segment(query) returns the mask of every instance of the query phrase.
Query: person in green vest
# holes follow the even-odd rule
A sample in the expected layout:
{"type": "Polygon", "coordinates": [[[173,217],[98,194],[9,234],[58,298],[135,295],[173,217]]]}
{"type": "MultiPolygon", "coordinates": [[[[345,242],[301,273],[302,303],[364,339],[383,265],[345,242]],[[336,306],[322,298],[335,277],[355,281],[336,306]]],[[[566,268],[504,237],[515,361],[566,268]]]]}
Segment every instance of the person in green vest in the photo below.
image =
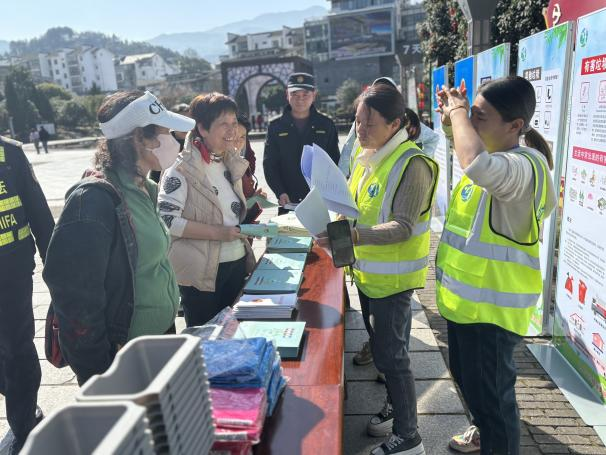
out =
{"type": "MultiPolygon", "coordinates": [[[[357,203],[360,215],[351,224],[356,262],[352,267],[353,277],[358,288],[364,322],[370,337],[370,344],[376,368],[385,375],[387,392],[384,407],[367,423],[367,432],[374,437],[391,435],[385,442],[371,451],[371,455],[425,455],[422,440],[417,430],[417,403],[410,356],[408,352],[412,317],[411,302],[414,289],[424,288],[429,259],[430,231],[429,226],[439,168],[435,161],[424,154],[414,142],[419,130],[419,120],[415,113],[406,108],[402,95],[393,85],[376,83],[361,94],[356,103],[356,129],[360,150],[355,151],[358,157],[349,182],[349,188],[357,203]]],[[[317,242],[321,245],[327,243],[323,237],[317,242]]]]}
{"type": "Polygon", "coordinates": [[[449,447],[467,453],[480,450],[482,454],[518,455],[520,442],[519,412],[515,394],[516,370],[513,354],[516,345],[527,332],[531,316],[540,297],[543,285],[539,256],[540,233],[543,221],[555,209],[556,195],[550,171],[553,165],[550,147],[538,132],[530,126],[536,105],[534,87],[525,79],[516,75],[491,81],[480,88],[470,110],[465,87],[438,90],[439,108],[446,135],[453,139],[456,156],[465,174],[452,193],[448,214],[436,257],[436,289],[438,310],[448,322],[448,334],[450,369],[470,410],[474,425],[464,434],[453,437],[449,447]],[[523,136],[525,145],[519,145],[523,136]]]}

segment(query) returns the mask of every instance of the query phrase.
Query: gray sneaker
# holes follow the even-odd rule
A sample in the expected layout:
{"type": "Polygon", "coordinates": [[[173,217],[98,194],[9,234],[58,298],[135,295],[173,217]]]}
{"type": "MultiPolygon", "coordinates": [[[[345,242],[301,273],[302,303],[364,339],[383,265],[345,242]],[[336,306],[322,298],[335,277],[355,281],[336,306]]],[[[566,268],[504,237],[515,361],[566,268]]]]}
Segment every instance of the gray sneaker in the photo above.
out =
{"type": "Polygon", "coordinates": [[[362,349],[354,355],[353,360],[354,365],[362,366],[367,365],[373,362],[373,357],[370,346],[368,341],[363,344],[362,349]]]}
{"type": "Polygon", "coordinates": [[[414,437],[406,439],[394,433],[389,438],[389,439],[371,451],[369,455],[426,455],[420,435],[417,433],[414,437]]]}
{"type": "Polygon", "coordinates": [[[380,412],[371,417],[367,425],[367,432],[370,436],[377,437],[382,437],[392,433],[394,417],[392,404],[386,399],[383,407],[380,412]]]}

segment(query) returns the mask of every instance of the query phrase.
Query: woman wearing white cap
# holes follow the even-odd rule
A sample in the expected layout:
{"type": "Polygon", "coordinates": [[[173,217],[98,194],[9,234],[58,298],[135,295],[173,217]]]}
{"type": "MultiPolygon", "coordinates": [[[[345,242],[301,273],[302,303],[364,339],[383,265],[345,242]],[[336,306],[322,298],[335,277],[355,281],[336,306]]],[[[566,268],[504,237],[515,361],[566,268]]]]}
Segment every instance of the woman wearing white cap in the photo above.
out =
{"type": "Polygon", "coordinates": [[[145,177],[150,170],[166,169],[175,161],[180,146],[169,130],[186,131],[193,127],[194,120],[168,111],[152,93],[135,91],[117,93],[107,97],[99,109],[97,116],[104,136],[95,155],[96,171],[68,191],[65,207],[58,221],[49,246],[43,275],[52,296],[51,311],[55,312],[59,328],[61,354],[76,374],[80,385],[92,375],[102,373],[109,367],[117,350],[129,340],[138,336],[174,332],[174,321],[179,301],[179,294],[175,276],[167,257],[170,239],[167,229],[157,210],[157,186],[145,177]]]}

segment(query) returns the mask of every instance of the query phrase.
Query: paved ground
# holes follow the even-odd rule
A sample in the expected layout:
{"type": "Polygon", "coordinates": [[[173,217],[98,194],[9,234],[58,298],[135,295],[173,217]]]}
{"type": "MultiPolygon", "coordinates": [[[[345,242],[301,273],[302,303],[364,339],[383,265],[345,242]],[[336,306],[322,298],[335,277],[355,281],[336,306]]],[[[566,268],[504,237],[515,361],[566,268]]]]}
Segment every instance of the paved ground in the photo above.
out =
{"type": "MultiPolygon", "coordinates": [[[[415,371],[419,416],[419,429],[424,439],[428,455],[451,454],[446,447],[447,440],[453,433],[465,430],[469,421],[463,404],[446,366],[447,356],[445,324],[437,312],[433,295],[435,278],[432,269],[427,288],[419,293],[420,302],[415,305],[411,345],[413,366],[415,371]]],[[[522,455],[566,453],[606,454],[606,450],[593,430],[585,425],[525,347],[521,347],[516,355],[520,374],[517,389],[523,420],[522,455]]],[[[354,367],[351,360],[366,338],[360,312],[359,301],[355,287],[348,286],[352,307],[346,312],[346,328],[345,369],[349,399],[345,402],[344,431],[344,454],[349,455],[368,454],[370,449],[382,441],[365,435],[365,425],[371,415],[381,408],[384,396],[384,386],[375,381],[376,371],[373,366],[354,367]]],[[[44,320],[50,299],[47,289],[41,277],[41,266],[38,262],[34,277],[34,312],[36,320],[36,344],[41,361],[42,383],[39,394],[39,403],[46,414],[73,400],[77,387],[73,373],[67,368],[58,371],[43,359],[43,332],[44,320]]],[[[93,151],[89,149],[58,150],[46,155],[28,154],[55,215],[59,214],[65,192],[91,163],[93,151]]],[[[256,140],[253,144],[259,165],[257,172],[261,185],[266,187],[262,172],[262,142],[256,140]]],[[[0,396],[0,437],[8,431],[3,400],[0,396]]],[[[255,242],[255,253],[260,256],[264,248],[264,242],[255,242]]],[[[184,325],[180,317],[177,323],[178,329],[184,325]]],[[[270,211],[263,218],[269,218],[275,214],[270,211]]],[[[435,250],[437,238],[432,243],[435,250]]]]}

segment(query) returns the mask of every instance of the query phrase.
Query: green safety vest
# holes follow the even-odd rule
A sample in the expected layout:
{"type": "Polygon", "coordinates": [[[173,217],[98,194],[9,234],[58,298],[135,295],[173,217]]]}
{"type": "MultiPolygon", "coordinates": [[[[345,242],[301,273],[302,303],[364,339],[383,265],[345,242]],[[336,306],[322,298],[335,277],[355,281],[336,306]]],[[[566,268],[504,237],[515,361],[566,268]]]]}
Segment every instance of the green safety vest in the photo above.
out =
{"type": "Polygon", "coordinates": [[[491,219],[492,196],[484,189],[476,185],[465,175],[453,191],[446,221],[438,249],[436,261],[436,277],[437,305],[442,316],[448,320],[461,324],[476,323],[491,323],[523,336],[527,333],[531,316],[541,294],[543,285],[539,255],[539,234],[544,215],[549,173],[543,161],[530,153],[522,152],[532,165],[535,185],[534,214],[535,222],[525,238],[515,241],[495,232],[492,228],[491,219]]]}
{"type": "MultiPolygon", "coordinates": [[[[433,171],[432,193],[429,205],[421,213],[410,238],[403,242],[385,245],[354,245],[356,261],[352,267],[353,276],[356,284],[363,293],[372,298],[382,298],[404,291],[424,287],[429,260],[431,208],[434,198],[439,169],[437,163],[425,155],[414,142],[408,140],[401,144],[374,169],[359,189],[365,170],[363,166],[356,164],[349,182],[349,188],[357,203],[359,211],[356,227],[369,227],[393,220],[392,208],[393,200],[410,160],[417,156],[423,158],[433,171]]],[[[354,155],[360,154],[358,149],[354,155]]]]}

